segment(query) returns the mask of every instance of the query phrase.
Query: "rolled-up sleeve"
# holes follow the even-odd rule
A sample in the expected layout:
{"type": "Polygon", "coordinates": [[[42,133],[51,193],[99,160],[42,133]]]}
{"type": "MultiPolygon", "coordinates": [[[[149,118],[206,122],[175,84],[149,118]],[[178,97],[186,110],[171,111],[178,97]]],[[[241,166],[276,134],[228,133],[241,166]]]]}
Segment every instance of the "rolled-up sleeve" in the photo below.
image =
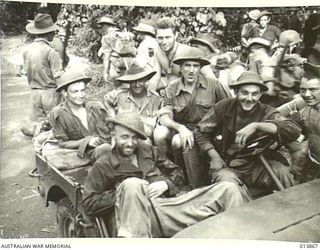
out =
{"type": "Polygon", "coordinates": [[[270,114],[266,118],[265,122],[270,122],[276,125],[277,127],[277,133],[278,143],[281,145],[289,143],[297,139],[301,134],[302,130],[300,126],[294,121],[290,119],[284,117],[280,115],[281,114],[277,111],[270,114]]]}
{"type": "Polygon", "coordinates": [[[49,119],[49,121],[52,127],[52,129],[54,136],[57,140],[65,141],[69,141],[70,139],[67,132],[67,125],[64,120],[65,119],[62,119],[58,112],[58,110],[54,109],[50,112],[49,119]]]}
{"type": "Polygon", "coordinates": [[[50,66],[52,73],[53,78],[56,78],[60,76],[63,72],[63,67],[62,60],[58,52],[54,50],[50,50],[48,57],[50,66]]]}
{"type": "Polygon", "coordinates": [[[157,116],[160,117],[165,114],[171,116],[169,117],[173,118],[173,111],[175,92],[175,88],[172,86],[174,85],[169,85],[165,90],[165,95],[163,101],[163,107],[157,112],[157,116]]]}
{"type": "Polygon", "coordinates": [[[217,117],[215,109],[215,107],[212,107],[199,123],[197,125],[194,131],[194,135],[196,142],[199,147],[200,151],[200,153],[204,153],[209,150],[213,148],[214,148],[214,146],[211,139],[214,137],[217,131],[218,122],[217,121],[217,117]]]}

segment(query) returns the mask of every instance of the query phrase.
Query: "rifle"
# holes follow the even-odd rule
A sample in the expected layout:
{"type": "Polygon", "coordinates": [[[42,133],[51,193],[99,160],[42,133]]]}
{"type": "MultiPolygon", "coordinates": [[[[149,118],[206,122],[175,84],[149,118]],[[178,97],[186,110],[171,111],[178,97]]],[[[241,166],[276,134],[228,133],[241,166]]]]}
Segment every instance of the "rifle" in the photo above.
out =
{"type": "Polygon", "coordinates": [[[69,61],[69,58],[66,52],[68,44],[68,42],[71,32],[71,23],[68,19],[67,24],[65,28],[65,38],[63,44],[63,59],[62,57],[63,63],[63,68],[64,70],[67,65],[69,61]]]}

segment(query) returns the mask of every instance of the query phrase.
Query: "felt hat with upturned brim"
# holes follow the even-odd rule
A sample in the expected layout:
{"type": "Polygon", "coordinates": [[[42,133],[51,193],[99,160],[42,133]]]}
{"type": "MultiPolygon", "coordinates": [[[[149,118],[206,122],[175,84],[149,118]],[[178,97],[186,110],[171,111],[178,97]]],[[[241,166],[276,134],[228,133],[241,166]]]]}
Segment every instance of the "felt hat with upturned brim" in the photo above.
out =
{"type": "Polygon", "coordinates": [[[190,43],[201,43],[207,45],[210,49],[211,51],[215,53],[217,50],[217,46],[214,45],[219,41],[219,38],[218,38],[212,34],[208,33],[199,33],[197,37],[190,39],[190,43]]]}
{"type": "Polygon", "coordinates": [[[202,66],[210,65],[210,61],[206,59],[204,53],[199,49],[194,47],[190,47],[190,48],[185,49],[178,58],[172,62],[178,65],[182,65],[185,61],[192,61],[199,62],[201,65],[202,66]]]}
{"type": "Polygon", "coordinates": [[[134,112],[121,112],[123,113],[119,113],[113,118],[107,118],[106,120],[107,124],[110,123],[114,125],[119,125],[124,127],[136,133],[140,139],[145,140],[147,139],[144,128],[144,124],[139,114],[134,112]]]}
{"type": "Polygon", "coordinates": [[[134,82],[138,80],[146,78],[148,80],[156,74],[156,72],[155,70],[142,68],[135,64],[132,64],[128,71],[127,70],[126,74],[120,77],[116,78],[117,81],[129,83],[134,82]]]}
{"type": "Polygon", "coordinates": [[[262,11],[257,15],[256,20],[257,21],[259,21],[260,18],[264,16],[270,16],[273,14],[270,12],[266,11],[262,11]]]}
{"type": "Polygon", "coordinates": [[[248,16],[252,19],[256,21],[260,14],[261,13],[259,9],[255,9],[253,10],[252,10],[248,12],[248,16]]]}
{"type": "Polygon", "coordinates": [[[28,33],[33,34],[44,34],[56,31],[57,30],[59,30],[59,26],[53,23],[53,21],[50,15],[48,14],[44,14],[41,13],[37,14],[34,20],[29,22],[26,26],[26,29],[28,33]]]}
{"type": "Polygon", "coordinates": [[[256,72],[252,71],[246,71],[242,73],[238,80],[238,81],[235,82],[230,84],[229,85],[230,88],[237,88],[243,85],[256,85],[260,87],[262,91],[267,91],[268,89],[268,88],[263,82],[260,77],[256,72]]]}
{"type": "Polygon", "coordinates": [[[155,28],[151,20],[145,19],[141,19],[136,27],[133,27],[132,29],[138,32],[147,33],[153,35],[151,36],[155,36],[155,28]]]}
{"type": "Polygon", "coordinates": [[[114,21],[112,16],[104,16],[102,17],[101,17],[97,23],[100,24],[107,24],[117,26],[117,25],[114,21]]]}
{"type": "Polygon", "coordinates": [[[91,82],[91,78],[87,76],[81,71],[77,69],[72,69],[65,72],[58,77],[56,81],[57,83],[57,87],[56,91],[58,92],[65,88],[69,85],[76,82],[83,81],[87,84],[90,80],[91,82]]]}
{"type": "Polygon", "coordinates": [[[270,48],[271,47],[271,43],[270,41],[263,38],[257,37],[250,39],[247,47],[249,48],[253,45],[260,45],[266,48],[270,48]]]}

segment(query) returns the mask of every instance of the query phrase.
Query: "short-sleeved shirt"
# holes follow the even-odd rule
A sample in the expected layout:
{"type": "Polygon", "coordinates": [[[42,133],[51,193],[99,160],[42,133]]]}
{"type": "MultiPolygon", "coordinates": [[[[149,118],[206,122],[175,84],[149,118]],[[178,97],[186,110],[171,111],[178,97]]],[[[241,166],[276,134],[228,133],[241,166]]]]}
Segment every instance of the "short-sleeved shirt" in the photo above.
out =
{"type": "Polygon", "coordinates": [[[275,26],[271,25],[267,25],[266,29],[261,35],[261,31],[259,26],[256,26],[254,27],[249,31],[245,34],[244,33],[244,38],[248,39],[251,38],[260,37],[270,41],[272,44],[277,38],[278,40],[281,33],[280,29],[275,26]]]}
{"type": "Polygon", "coordinates": [[[24,53],[23,52],[23,57],[29,85],[33,89],[37,89],[56,88],[56,79],[62,72],[63,67],[61,58],[58,51],[53,48],[48,41],[42,38],[36,38],[33,43],[29,45],[24,53]]]}
{"type": "Polygon", "coordinates": [[[156,117],[156,114],[159,109],[161,105],[161,101],[160,97],[156,95],[149,91],[148,91],[146,96],[141,105],[140,105],[132,95],[130,90],[114,90],[105,95],[104,101],[108,104],[114,109],[116,113],[120,113],[125,111],[130,111],[138,113],[143,117],[156,117]]]}
{"type": "Polygon", "coordinates": [[[53,109],[50,114],[50,122],[53,129],[53,133],[56,139],[64,141],[77,140],[83,139],[88,136],[97,136],[104,140],[105,142],[109,142],[111,137],[109,130],[106,124],[107,113],[105,108],[102,103],[94,101],[89,101],[85,106],[87,113],[88,129],[84,126],[79,118],[75,115],[73,113],[70,108],[66,102],[62,103],[58,106],[53,109]]]}
{"type": "Polygon", "coordinates": [[[190,129],[194,129],[196,125],[203,117],[214,104],[222,99],[227,97],[224,90],[220,83],[216,80],[211,79],[207,79],[200,74],[193,93],[190,93],[186,88],[182,77],[175,80],[167,87],[162,110],[164,114],[167,111],[171,112],[173,119],[177,122],[186,126],[190,129]]]}

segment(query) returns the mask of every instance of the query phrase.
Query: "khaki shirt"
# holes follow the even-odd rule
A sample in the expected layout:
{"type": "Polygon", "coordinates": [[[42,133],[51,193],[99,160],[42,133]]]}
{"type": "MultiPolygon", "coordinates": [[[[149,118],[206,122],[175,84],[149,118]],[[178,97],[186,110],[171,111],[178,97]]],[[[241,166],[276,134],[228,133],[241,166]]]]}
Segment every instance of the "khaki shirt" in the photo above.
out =
{"type": "Polygon", "coordinates": [[[169,112],[172,116],[173,120],[188,127],[190,129],[194,129],[196,125],[204,116],[215,103],[227,97],[227,96],[221,85],[217,80],[209,79],[204,78],[202,74],[200,74],[193,93],[186,90],[183,80],[183,78],[179,78],[170,83],[166,90],[166,94],[164,100],[163,108],[158,112],[164,114],[169,112]]]}
{"type": "Polygon", "coordinates": [[[28,82],[32,89],[37,89],[56,88],[56,79],[62,72],[63,67],[62,64],[62,59],[58,51],[53,48],[48,41],[42,38],[36,38],[33,43],[28,46],[26,50],[23,54],[24,63],[27,74],[28,82]]]}

